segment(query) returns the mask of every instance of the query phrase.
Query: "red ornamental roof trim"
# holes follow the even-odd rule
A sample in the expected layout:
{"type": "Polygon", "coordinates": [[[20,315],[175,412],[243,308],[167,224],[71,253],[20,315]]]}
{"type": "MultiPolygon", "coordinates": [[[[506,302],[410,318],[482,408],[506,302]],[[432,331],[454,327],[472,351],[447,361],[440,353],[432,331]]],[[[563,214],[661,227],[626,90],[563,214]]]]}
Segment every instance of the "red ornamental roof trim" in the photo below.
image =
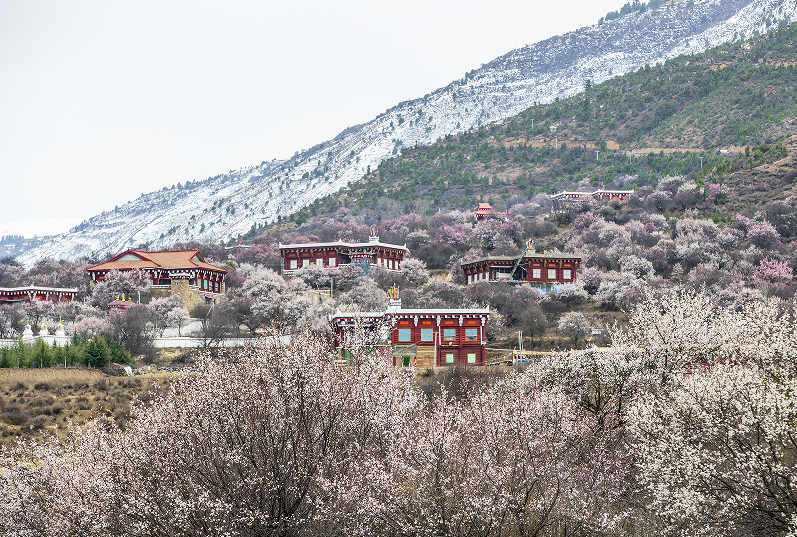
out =
{"type": "Polygon", "coordinates": [[[461,263],[461,268],[483,263],[515,263],[518,259],[539,260],[544,260],[581,261],[581,256],[560,254],[533,254],[526,253],[515,256],[489,256],[468,261],[461,263]]]}
{"type": "Polygon", "coordinates": [[[389,318],[416,317],[442,317],[449,318],[466,317],[470,318],[477,317],[489,316],[490,312],[489,306],[488,308],[462,309],[390,309],[384,312],[337,312],[330,316],[330,321],[356,319],[362,321],[379,321],[389,318]]]}

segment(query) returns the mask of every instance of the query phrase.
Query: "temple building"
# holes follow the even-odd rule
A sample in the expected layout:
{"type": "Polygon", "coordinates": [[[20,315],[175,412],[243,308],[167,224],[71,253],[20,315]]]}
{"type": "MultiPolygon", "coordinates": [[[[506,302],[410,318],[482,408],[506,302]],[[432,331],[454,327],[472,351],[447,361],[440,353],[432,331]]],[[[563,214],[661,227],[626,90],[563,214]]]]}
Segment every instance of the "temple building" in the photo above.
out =
{"type": "Polygon", "coordinates": [[[565,191],[551,196],[552,206],[553,210],[559,210],[565,202],[579,202],[600,201],[607,202],[615,199],[623,201],[627,199],[635,191],[625,190],[606,190],[602,188],[593,192],[571,192],[565,191]]]}
{"type": "Polygon", "coordinates": [[[0,288],[0,303],[9,303],[14,304],[34,300],[60,302],[63,301],[72,301],[78,293],[78,288],[55,288],[47,287],[30,286],[26,287],[6,288],[0,288]]]}
{"type": "Polygon", "coordinates": [[[486,348],[485,325],[489,317],[489,308],[465,309],[402,309],[397,289],[393,289],[395,298],[391,298],[389,308],[384,312],[336,312],[330,319],[337,346],[345,357],[347,341],[355,328],[380,332],[377,338],[385,342],[383,346],[389,348],[392,364],[398,366],[430,367],[460,365],[486,365],[486,348]]]}
{"type": "Polygon", "coordinates": [[[477,220],[481,220],[491,215],[496,214],[493,207],[488,203],[480,202],[474,210],[474,214],[477,220]]]}
{"type": "Polygon", "coordinates": [[[401,271],[401,263],[408,250],[405,246],[381,243],[376,229],[372,228],[369,243],[352,243],[340,241],[326,243],[278,244],[282,261],[282,275],[289,276],[299,269],[314,266],[328,269],[351,265],[356,265],[361,267],[366,274],[371,267],[377,267],[396,272],[401,271]]]}
{"type": "Polygon", "coordinates": [[[228,270],[205,262],[199,250],[158,251],[154,252],[130,249],[123,252],[106,262],[91,266],[86,269],[90,275],[92,283],[102,282],[109,271],[116,270],[124,272],[137,271],[152,291],[153,296],[180,295],[187,306],[191,306],[216,299],[226,292],[224,280],[228,270]]]}
{"type": "Polygon", "coordinates": [[[519,283],[528,283],[543,290],[551,290],[554,284],[573,283],[577,278],[577,271],[580,267],[581,257],[558,254],[543,254],[537,252],[530,240],[524,253],[516,256],[489,256],[462,263],[461,267],[463,271],[468,284],[484,281],[493,282],[499,281],[519,283]]]}

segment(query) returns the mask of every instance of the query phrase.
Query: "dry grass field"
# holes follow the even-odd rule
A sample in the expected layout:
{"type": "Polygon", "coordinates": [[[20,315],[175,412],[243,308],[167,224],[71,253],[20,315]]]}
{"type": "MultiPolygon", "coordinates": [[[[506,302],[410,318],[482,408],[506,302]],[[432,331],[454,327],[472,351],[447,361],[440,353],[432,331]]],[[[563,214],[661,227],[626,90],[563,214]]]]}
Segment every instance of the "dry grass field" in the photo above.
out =
{"type": "Polygon", "coordinates": [[[111,376],[95,369],[66,369],[60,368],[34,369],[0,368],[0,445],[11,445],[19,437],[38,438],[55,433],[63,435],[69,423],[82,424],[91,419],[103,417],[114,419],[123,428],[129,416],[130,404],[134,397],[144,398],[154,384],[169,385],[171,375],[163,373],[152,373],[131,377],[111,376]]]}

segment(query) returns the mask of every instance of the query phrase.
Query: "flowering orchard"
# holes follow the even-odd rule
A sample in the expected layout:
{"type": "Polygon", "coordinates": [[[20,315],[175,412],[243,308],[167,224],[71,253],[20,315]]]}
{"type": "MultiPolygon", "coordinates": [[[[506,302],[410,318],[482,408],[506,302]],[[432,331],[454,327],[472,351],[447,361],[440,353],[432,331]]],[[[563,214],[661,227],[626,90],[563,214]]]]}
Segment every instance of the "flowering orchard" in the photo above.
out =
{"type": "Polygon", "coordinates": [[[385,535],[401,536],[730,535],[785,535],[797,529],[795,407],[797,342],[792,314],[777,299],[748,301],[738,311],[716,307],[705,294],[658,292],[648,287],[631,313],[627,329],[614,329],[612,348],[553,354],[522,372],[514,371],[489,385],[476,381],[429,399],[415,382],[412,369],[393,369],[372,360],[364,333],[350,338],[353,366],[339,367],[325,337],[304,330],[287,343],[279,337],[261,338],[257,346],[206,358],[199,372],[180,375],[169,389],[135,405],[124,431],[102,415],[83,428],[73,428],[66,442],[24,443],[3,454],[0,487],[0,530],[9,535],[38,536],[99,535],[385,535]]]}
{"type": "Polygon", "coordinates": [[[182,376],[168,393],[155,393],[148,405],[138,404],[124,432],[103,418],[73,432],[66,443],[29,444],[5,454],[0,511],[0,525],[7,533],[22,535],[292,535],[328,533],[366,535],[512,535],[602,531],[614,528],[623,511],[615,507],[623,491],[625,464],[614,452],[614,438],[597,427],[595,421],[560,390],[541,390],[532,377],[515,375],[490,388],[472,386],[469,399],[459,400],[443,395],[431,404],[412,383],[411,371],[394,371],[369,361],[363,348],[354,367],[336,367],[324,341],[305,332],[288,344],[264,337],[256,349],[241,350],[206,362],[199,374],[182,376]]]}

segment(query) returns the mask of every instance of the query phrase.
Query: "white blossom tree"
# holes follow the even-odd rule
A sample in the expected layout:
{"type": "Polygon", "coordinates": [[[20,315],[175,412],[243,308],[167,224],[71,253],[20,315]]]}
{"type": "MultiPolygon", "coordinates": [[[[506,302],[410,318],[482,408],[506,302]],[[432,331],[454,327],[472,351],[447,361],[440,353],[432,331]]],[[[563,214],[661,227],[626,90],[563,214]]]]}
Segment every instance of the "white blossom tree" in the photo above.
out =
{"type": "Polygon", "coordinates": [[[755,367],[717,363],[711,369],[677,377],[672,390],[654,395],[650,393],[640,399],[630,412],[630,430],[635,436],[634,450],[640,467],[640,482],[649,491],[650,507],[665,520],[669,533],[696,535],[793,535],[797,528],[797,490],[793,487],[797,479],[797,444],[794,427],[797,422],[797,411],[793,394],[797,392],[797,380],[772,382],[755,367]]]}
{"type": "Polygon", "coordinates": [[[590,335],[591,331],[589,323],[583,313],[579,312],[568,312],[561,316],[558,325],[559,331],[565,336],[572,339],[574,347],[578,345],[578,341],[585,338],[590,335]]]}

